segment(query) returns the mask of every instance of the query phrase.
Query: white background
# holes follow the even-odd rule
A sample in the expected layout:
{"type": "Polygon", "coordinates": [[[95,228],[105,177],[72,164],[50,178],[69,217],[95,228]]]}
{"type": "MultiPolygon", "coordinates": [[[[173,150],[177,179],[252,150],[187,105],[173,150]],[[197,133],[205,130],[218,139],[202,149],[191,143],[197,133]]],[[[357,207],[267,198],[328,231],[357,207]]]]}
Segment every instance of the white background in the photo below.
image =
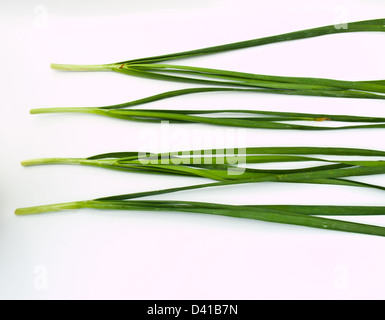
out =
{"type": "MultiPolygon", "coordinates": [[[[187,85],[134,78],[114,73],[67,73],[50,70],[49,63],[97,64],[113,62],[210,46],[347,21],[381,18],[385,15],[385,4],[381,0],[331,1],[176,0],[156,1],[13,1],[7,0],[0,3],[1,72],[0,77],[1,98],[0,137],[1,152],[0,233],[0,298],[5,299],[381,299],[385,297],[385,263],[383,238],[222,217],[177,213],[122,212],[83,210],[24,217],[14,217],[14,209],[21,207],[88,199],[118,194],[199,183],[206,180],[154,176],[107,171],[96,168],[69,166],[22,167],[20,163],[23,159],[46,157],[82,157],[113,151],[189,149],[193,147],[237,144],[239,131],[201,125],[173,125],[167,133],[155,124],[138,124],[95,116],[81,115],[50,115],[30,116],[29,111],[33,107],[98,106],[119,103],[174,89],[192,87],[187,85]],[[217,139],[225,134],[230,138],[222,142],[217,139]]],[[[271,45],[187,60],[182,63],[267,74],[307,76],[354,80],[383,79],[385,74],[384,53],[384,33],[362,33],[330,36],[271,45]]],[[[385,205],[384,194],[380,191],[340,187],[266,183],[169,195],[168,198],[231,203],[252,203],[385,205]]],[[[235,108],[385,116],[384,101],[378,101],[233,93],[213,93],[177,98],[152,104],[152,108],[235,108]]],[[[384,130],[370,130],[317,132],[246,130],[247,146],[333,146],[384,149],[384,130]]],[[[385,225],[384,217],[356,218],[350,220],[385,225]]],[[[384,175],[358,180],[383,184],[384,175]]]]}

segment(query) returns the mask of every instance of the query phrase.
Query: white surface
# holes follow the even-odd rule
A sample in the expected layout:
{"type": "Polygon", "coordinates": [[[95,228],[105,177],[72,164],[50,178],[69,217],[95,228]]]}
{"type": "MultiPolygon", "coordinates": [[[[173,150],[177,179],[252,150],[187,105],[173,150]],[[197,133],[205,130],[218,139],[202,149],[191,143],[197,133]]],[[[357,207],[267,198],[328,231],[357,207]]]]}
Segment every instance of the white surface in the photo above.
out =
{"type": "MultiPolygon", "coordinates": [[[[0,141],[2,151],[0,173],[2,178],[0,200],[0,298],[7,299],[374,299],[385,297],[385,277],[384,238],[210,216],[176,213],[117,212],[85,210],[18,218],[12,213],[19,207],[87,199],[130,192],[190,184],[192,180],[169,178],[105,171],[101,169],[71,166],[21,168],[20,160],[39,157],[82,157],[111,151],[187,149],[210,142],[213,147],[219,134],[228,132],[235,137],[240,133],[236,130],[196,125],[172,126],[167,134],[158,125],[133,123],[88,115],[53,115],[31,116],[28,112],[32,107],[55,106],[96,106],[114,104],[169,90],[188,87],[187,85],[140,79],[112,73],[63,73],[50,70],[49,63],[106,63],[238,41],[339,22],[342,17],[349,21],[382,18],[385,7],[383,1],[273,1],[265,2],[249,0],[201,1],[98,1],[97,5],[90,1],[7,1],[0,3],[0,27],[2,71],[0,75],[1,96],[0,141]]],[[[189,64],[280,75],[297,75],[346,79],[382,79],[385,73],[383,59],[385,34],[367,34],[338,35],[278,44],[184,61],[189,64]]],[[[192,192],[169,196],[169,198],[236,203],[275,203],[385,205],[382,191],[322,186],[263,184],[192,192]]],[[[150,107],[216,108],[229,107],[385,116],[384,101],[217,93],[183,97],[157,103],[150,107]]],[[[384,149],[384,131],[297,132],[246,130],[247,146],[338,146],[384,149]]],[[[384,217],[354,218],[356,220],[385,226],[384,217]]],[[[360,179],[383,184],[384,176],[360,179]]]]}

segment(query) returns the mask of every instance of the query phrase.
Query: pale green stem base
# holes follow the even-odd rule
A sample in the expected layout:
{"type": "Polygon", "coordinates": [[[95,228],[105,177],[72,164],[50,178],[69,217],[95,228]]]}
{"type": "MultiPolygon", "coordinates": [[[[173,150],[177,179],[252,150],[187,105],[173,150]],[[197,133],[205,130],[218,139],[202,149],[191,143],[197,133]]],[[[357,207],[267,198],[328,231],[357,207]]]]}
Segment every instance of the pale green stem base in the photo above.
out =
{"type": "Polygon", "coordinates": [[[62,108],[37,108],[30,110],[30,114],[39,114],[58,113],[95,113],[95,110],[97,110],[97,108],[89,107],[64,107],[62,108]]]}
{"type": "Polygon", "coordinates": [[[23,216],[25,215],[29,215],[40,214],[50,212],[55,212],[64,210],[79,209],[83,207],[84,207],[84,202],[70,202],[72,203],[67,203],[48,205],[40,206],[25,208],[20,208],[15,211],[15,215],[23,216]]]}
{"type": "Polygon", "coordinates": [[[46,205],[32,207],[20,208],[15,210],[15,215],[22,216],[57,212],[67,210],[75,210],[85,208],[95,209],[114,210],[132,210],[136,209],[139,210],[144,210],[143,208],[134,205],[132,206],[125,204],[113,203],[96,201],[92,200],[82,201],[65,203],[46,205]]]}
{"type": "Polygon", "coordinates": [[[81,162],[85,160],[81,158],[44,158],[42,159],[35,159],[25,160],[21,162],[22,165],[27,167],[30,166],[44,165],[51,164],[81,164],[81,162]]]}
{"type": "Polygon", "coordinates": [[[53,63],[49,66],[54,70],[71,71],[110,71],[112,66],[111,64],[99,65],[82,65],[62,64],[57,64],[53,63]]]}

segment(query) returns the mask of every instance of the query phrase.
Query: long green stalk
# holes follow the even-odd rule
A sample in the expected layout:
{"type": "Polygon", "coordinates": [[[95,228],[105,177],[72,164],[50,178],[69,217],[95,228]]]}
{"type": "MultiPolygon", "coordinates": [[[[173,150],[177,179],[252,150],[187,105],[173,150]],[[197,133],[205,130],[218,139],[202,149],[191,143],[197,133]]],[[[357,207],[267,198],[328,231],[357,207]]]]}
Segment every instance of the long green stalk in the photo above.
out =
{"type": "MultiPolygon", "coordinates": [[[[303,169],[299,172],[288,170],[285,173],[282,169],[279,174],[275,174],[270,171],[270,173],[256,170],[245,170],[238,175],[232,172],[236,172],[235,168],[229,172],[231,168],[223,169],[208,169],[191,166],[177,165],[166,165],[162,164],[158,165],[113,164],[109,165],[99,161],[79,161],[79,164],[95,166],[111,169],[126,171],[135,171],[148,173],[165,174],[202,177],[219,181],[235,181],[235,183],[276,182],[301,182],[305,183],[309,180],[314,181],[318,179],[330,179],[343,178],[355,176],[363,176],[381,174],[385,174],[385,165],[379,166],[350,166],[334,169],[326,168],[320,171],[318,166],[316,171],[313,167],[308,170],[303,169]]],[[[52,160],[41,159],[39,164],[66,163],[66,159],[52,160]]],[[[37,165],[39,160],[33,160],[22,163],[26,166],[37,165]]],[[[73,159],[69,159],[67,164],[71,164],[75,163],[73,159]]]]}
{"type": "Polygon", "coordinates": [[[72,71],[113,71],[133,76],[162,80],[201,84],[240,88],[258,88],[258,92],[284,94],[355,98],[385,99],[385,80],[363,81],[349,81],[317,78],[264,75],[216,69],[164,64],[158,64],[160,62],[239,49],[277,42],[314,37],[334,33],[385,31],[385,19],[377,19],[350,23],[348,29],[340,29],[333,26],[328,26],[295,32],[264,38],[245,41],[184,52],[146,58],[130,60],[111,64],[84,66],[52,64],[52,69],[72,71]]]}
{"type": "Polygon", "coordinates": [[[366,184],[351,180],[347,181],[343,179],[348,177],[384,174],[385,170],[384,152],[370,149],[338,148],[303,147],[260,147],[237,150],[191,150],[187,151],[155,154],[135,152],[125,152],[104,154],[85,158],[54,158],[26,160],[21,163],[25,166],[56,164],[71,164],[92,166],[121,171],[199,177],[217,181],[224,185],[228,183],[232,184],[266,182],[280,182],[326,184],[376,188],[382,191],[383,187],[366,184]],[[257,169],[243,166],[246,164],[269,163],[278,163],[297,162],[308,163],[319,162],[328,164],[319,166],[305,167],[294,169],[257,169]],[[319,155],[336,156],[342,155],[346,158],[326,159],[319,155]],[[355,157],[360,156],[369,157],[360,160],[348,158],[346,156],[355,157]],[[374,160],[369,158],[378,157],[383,158],[374,160]]]}
{"type": "Polygon", "coordinates": [[[331,219],[322,217],[314,216],[314,214],[333,215],[381,215],[385,214],[385,207],[373,207],[313,206],[296,206],[292,205],[288,206],[270,206],[266,205],[240,206],[206,203],[174,201],[143,201],[91,200],[60,204],[17,209],[15,215],[27,215],[66,210],[86,208],[110,210],[161,211],[177,211],[182,212],[208,214],[250,219],[276,223],[296,225],[329,230],[340,231],[371,235],[380,236],[385,236],[385,228],[383,227],[331,219]]]}
{"type": "Polygon", "coordinates": [[[202,88],[192,88],[188,89],[170,91],[125,103],[115,105],[98,107],[45,108],[32,109],[30,114],[67,113],[84,113],[104,116],[131,121],[157,123],[165,121],[172,123],[199,123],[224,126],[250,128],[305,130],[321,130],[366,129],[385,128],[385,118],[381,117],[373,117],[342,115],[286,112],[267,111],[257,110],[238,110],[234,109],[222,110],[178,110],[130,109],[133,107],[165,99],[186,95],[199,93],[220,91],[251,92],[259,91],[259,89],[202,88]],[[317,125],[307,125],[288,123],[293,121],[300,122],[310,122],[317,123],[317,125]],[[354,123],[354,125],[340,125],[340,126],[333,124],[338,122],[349,123],[354,123]],[[323,125],[324,121],[334,125],[329,126],[323,125]]]}
{"type": "MultiPolygon", "coordinates": [[[[379,93],[385,93],[385,85],[379,84],[384,80],[364,81],[348,81],[317,78],[281,77],[265,75],[251,74],[255,77],[269,79],[267,83],[255,80],[249,80],[240,78],[236,81],[217,81],[197,78],[195,77],[184,77],[166,74],[159,72],[150,71],[150,69],[143,66],[142,71],[139,65],[132,66],[128,64],[118,65],[103,66],[104,70],[108,70],[133,76],[151,79],[196,84],[204,84],[214,86],[220,85],[232,89],[256,89],[248,92],[281,94],[286,95],[315,96],[346,98],[369,99],[385,99],[385,95],[379,93]],[[329,83],[330,86],[315,85],[318,83],[329,83]],[[280,83],[279,78],[286,80],[280,83]],[[365,88],[358,90],[355,88],[365,88]]],[[[220,72],[216,75],[201,73],[200,75],[207,78],[214,77],[221,73],[244,74],[239,72],[222,70],[216,70],[220,72]]],[[[193,67],[184,66],[186,72],[193,67]]],[[[63,70],[56,65],[52,65],[53,68],[63,70]]],[[[74,66],[71,71],[78,71],[74,66]]],[[[81,66],[79,70],[83,70],[83,66],[81,66]]],[[[183,66],[173,66],[177,68],[183,66]]]]}
{"type": "Polygon", "coordinates": [[[103,107],[95,108],[90,107],[84,108],[46,108],[32,109],[30,114],[69,113],[82,113],[98,115],[130,121],[138,122],[159,123],[163,122],[176,123],[195,123],[220,126],[260,129],[291,130],[317,130],[321,131],[355,129],[374,129],[385,128],[385,118],[379,117],[373,117],[342,115],[279,112],[269,111],[247,110],[237,110],[233,109],[225,110],[207,110],[203,111],[191,110],[163,110],[143,109],[139,110],[127,109],[107,109],[103,107]],[[306,125],[295,123],[287,123],[287,122],[312,122],[318,125],[306,125]],[[339,122],[346,123],[355,123],[352,125],[334,125],[339,122]],[[333,125],[328,126],[324,125],[325,121],[333,125]],[[233,113],[233,117],[228,115],[233,113]]]}

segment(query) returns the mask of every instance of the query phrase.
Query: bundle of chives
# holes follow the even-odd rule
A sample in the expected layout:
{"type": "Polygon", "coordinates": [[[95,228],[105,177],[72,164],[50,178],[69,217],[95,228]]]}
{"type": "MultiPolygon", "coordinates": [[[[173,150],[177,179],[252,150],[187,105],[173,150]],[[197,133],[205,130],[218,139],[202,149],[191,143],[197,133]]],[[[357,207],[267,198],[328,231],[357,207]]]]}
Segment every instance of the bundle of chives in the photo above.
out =
{"type": "Polygon", "coordinates": [[[269,129],[314,130],[332,130],[355,129],[368,129],[385,128],[385,118],[379,117],[372,117],[345,115],[315,114],[311,113],[284,112],[253,110],[238,110],[234,109],[222,110],[176,110],[130,109],[132,107],[160,100],[178,96],[201,92],[228,91],[254,92],[256,90],[242,89],[212,88],[191,88],[166,92],[159,94],[121,104],[101,107],[81,107],[59,108],[40,108],[31,110],[31,114],[66,113],[82,113],[99,115],[131,121],[142,122],[157,123],[165,121],[172,123],[197,123],[233,127],[269,129]],[[353,123],[353,125],[333,125],[329,126],[319,125],[308,125],[288,123],[293,121],[300,122],[311,122],[318,123],[326,121],[331,124],[340,122],[347,123],[353,123]],[[233,117],[228,115],[233,113],[233,117]]]}
{"type": "Polygon", "coordinates": [[[215,85],[239,88],[254,88],[256,92],[284,94],[355,98],[385,99],[385,80],[365,81],[349,81],[319,78],[279,76],[265,75],[208,68],[165,64],[158,63],[167,61],[228,51],[273,43],[307,38],[338,33],[359,32],[385,31],[385,19],[372,20],[349,23],[347,29],[336,28],[335,26],[327,26],[294,32],[268,37],[195,50],[152,57],[130,60],[116,63],[99,65],[74,65],[52,64],[52,69],[72,71],[112,71],[145,78],[198,84],[215,85]]]}
{"type": "MultiPolygon", "coordinates": [[[[150,173],[203,177],[216,181],[210,183],[101,198],[93,200],[18,209],[16,215],[25,215],[71,209],[90,208],[120,210],[144,210],[192,212],[236,217],[372,235],[385,236],[385,228],[319,217],[315,215],[385,215],[385,207],[321,206],[281,205],[250,205],[239,206],[210,203],[179,201],[155,201],[131,200],[143,197],[190,190],[258,182],[281,182],[327,184],[374,188],[384,190],[382,186],[372,185],[343,178],[385,173],[384,160],[328,160],[318,156],[323,155],[384,157],[385,152],[364,149],[299,147],[285,148],[245,148],[244,153],[233,156],[230,163],[225,163],[221,152],[214,153],[216,157],[199,156],[187,161],[177,153],[168,158],[163,154],[156,154],[144,159],[140,158],[137,152],[109,153],[82,159],[62,158],[29,160],[22,163],[26,166],[44,164],[81,164],[126,171],[136,171],[150,173]],[[234,174],[234,170],[240,167],[233,163],[240,155],[249,163],[298,162],[318,161],[332,164],[296,169],[278,170],[274,169],[268,170],[245,168],[238,174],[234,174]]],[[[163,80],[224,86],[224,87],[197,88],[174,91],[119,105],[96,108],[63,108],[35,109],[30,113],[71,112],[81,112],[98,114],[135,121],[159,122],[166,120],[179,123],[193,122],[256,128],[287,129],[299,129],[312,130],[316,129],[383,128],[384,118],[330,115],[239,110],[210,111],[128,110],[124,108],[174,96],[200,92],[221,91],[232,91],[354,98],[385,99],[385,80],[371,81],[347,81],[330,79],[272,76],[208,68],[164,64],[160,62],[227,51],[272,43],[313,37],[336,33],[374,31],[385,31],[385,19],[351,22],[346,30],[329,26],[300,31],[269,37],[190,51],[101,65],[83,66],[51,64],[53,69],[76,71],[113,71],[134,76],[163,80]],[[283,124],[282,121],[310,121],[308,120],[376,123],[351,126],[333,127],[321,127],[283,124]],[[240,113],[243,117],[213,119],[200,115],[227,113],[240,113]],[[259,117],[251,118],[244,115],[259,117]]],[[[208,150],[197,150],[206,154],[208,150]]],[[[196,155],[197,151],[189,152],[196,155]]]]}

